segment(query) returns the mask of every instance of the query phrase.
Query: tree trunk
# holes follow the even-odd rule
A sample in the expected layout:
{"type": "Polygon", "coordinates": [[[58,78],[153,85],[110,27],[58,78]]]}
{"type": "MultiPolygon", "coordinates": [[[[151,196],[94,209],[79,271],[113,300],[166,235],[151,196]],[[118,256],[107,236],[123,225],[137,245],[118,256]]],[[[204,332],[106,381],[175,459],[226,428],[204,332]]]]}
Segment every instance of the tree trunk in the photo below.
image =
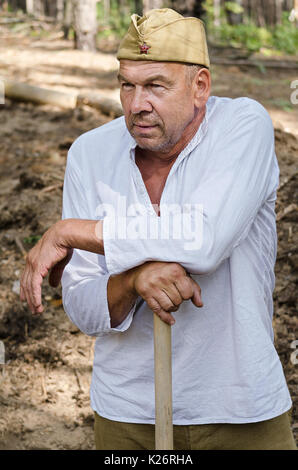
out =
{"type": "MultiPolygon", "coordinates": [[[[130,15],[130,4],[125,0],[118,0],[118,9],[120,16],[122,20],[130,15]]],[[[160,7],[155,7],[158,8],[160,7]]]]}
{"type": "Polygon", "coordinates": [[[294,9],[294,0],[285,0],[284,3],[284,10],[287,11],[291,11],[292,9],[293,7],[294,9]]]}
{"type": "Polygon", "coordinates": [[[104,19],[105,23],[108,23],[110,15],[110,0],[103,0],[104,19]]]}
{"type": "Polygon", "coordinates": [[[142,0],[134,0],[134,5],[135,13],[139,15],[140,16],[144,15],[143,14],[143,4],[142,0]]]}
{"type": "Polygon", "coordinates": [[[243,22],[245,23],[248,18],[250,19],[251,15],[251,5],[250,0],[242,0],[243,7],[244,9],[243,22]]]}
{"type": "Polygon", "coordinates": [[[162,0],[143,0],[143,10],[144,14],[150,10],[153,9],[158,9],[163,8],[164,4],[164,1],[162,0]]]}
{"type": "Polygon", "coordinates": [[[220,26],[220,0],[214,0],[213,4],[214,12],[214,26],[220,26]]]}
{"type": "Polygon", "coordinates": [[[275,11],[275,24],[281,24],[282,22],[282,8],[283,0],[276,0],[275,11]]]}
{"type": "Polygon", "coordinates": [[[48,17],[49,16],[53,18],[56,18],[57,14],[57,0],[53,1],[53,0],[50,1],[48,0],[44,2],[45,4],[45,13],[48,17]]]}
{"type": "Polygon", "coordinates": [[[263,1],[262,4],[261,8],[262,8],[266,24],[267,25],[274,26],[275,22],[275,16],[276,0],[266,0],[265,5],[263,1]]]}
{"type": "Polygon", "coordinates": [[[33,15],[34,11],[34,0],[26,0],[26,10],[27,14],[29,14],[33,15]]]}
{"type": "Polygon", "coordinates": [[[203,0],[196,0],[194,3],[193,12],[193,16],[199,18],[205,17],[204,16],[205,11],[204,8],[204,4],[203,0]]]}
{"type": "MultiPolygon", "coordinates": [[[[236,13],[227,9],[226,8],[227,20],[228,18],[228,23],[232,25],[241,24],[243,20],[243,13],[236,13]]],[[[238,7],[243,7],[242,2],[242,0],[234,0],[234,3],[238,5],[240,6],[238,7]]]]}
{"type": "Polygon", "coordinates": [[[64,8],[63,23],[63,27],[64,39],[68,39],[69,33],[69,31],[73,23],[73,4],[72,0],[66,0],[64,8]]]}
{"type": "Polygon", "coordinates": [[[188,16],[200,18],[203,16],[204,12],[203,4],[203,0],[172,0],[170,3],[170,8],[172,8],[179,13],[186,17],[190,17],[188,16]]]}
{"type": "Polygon", "coordinates": [[[74,18],[75,40],[75,48],[86,51],[95,51],[96,49],[97,18],[96,17],[96,0],[74,0],[74,18]]]}
{"type": "Polygon", "coordinates": [[[57,0],[56,5],[56,18],[59,23],[61,23],[63,22],[64,14],[64,0],[57,0]]]}
{"type": "Polygon", "coordinates": [[[257,25],[257,26],[264,27],[266,26],[266,23],[263,11],[263,6],[262,8],[261,0],[251,0],[251,8],[254,19],[257,25]]]}
{"type": "Polygon", "coordinates": [[[34,15],[39,16],[44,16],[45,14],[44,2],[41,0],[34,0],[33,5],[34,3],[34,15]]]}

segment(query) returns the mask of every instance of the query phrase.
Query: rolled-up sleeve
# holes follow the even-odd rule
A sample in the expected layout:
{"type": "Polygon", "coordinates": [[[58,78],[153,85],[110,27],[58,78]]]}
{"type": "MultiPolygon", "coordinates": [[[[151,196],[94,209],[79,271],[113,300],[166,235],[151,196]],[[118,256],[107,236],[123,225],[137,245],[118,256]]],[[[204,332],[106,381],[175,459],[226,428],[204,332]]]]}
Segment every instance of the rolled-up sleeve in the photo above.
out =
{"type": "MultiPolygon", "coordinates": [[[[124,331],[130,326],[135,309],[135,304],[123,322],[115,328],[111,328],[107,294],[107,286],[110,275],[106,268],[105,259],[103,255],[75,249],[72,258],[64,270],[62,278],[62,293],[64,310],[72,322],[84,333],[91,336],[98,336],[109,334],[118,333],[124,331]]],[[[71,148],[68,156],[64,182],[63,195],[63,205],[62,218],[93,219],[88,204],[82,176],[79,168],[75,161],[71,148]]]]}
{"type": "MultiPolygon", "coordinates": [[[[181,236],[157,237],[144,236],[144,227],[153,226],[157,227],[155,233],[161,234],[163,230],[164,214],[162,206],[160,218],[153,214],[137,215],[122,220],[105,217],[103,224],[104,248],[107,268],[110,274],[120,273],[148,261],[178,262],[189,272],[195,274],[207,274],[215,270],[223,260],[229,257],[234,249],[246,237],[259,210],[277,186],[279,172],[274,149],[274,130],[268,113],[260,104],[252,100],[247,100],[228,123],[223,127],[209,149],[203,174],[191,176],[199,182],[192,194],[187,215],[181,236]],[[127,229],[126,236],[118,237],[116,230],[120,224],[127,229]],[[193,240],[189,239],[192,232],[194,236],[193,240]],[[190,228],[197,227],[197,233],[190,228]]],[[[185,181],[180,182],[185,185],[185,181]]]]}

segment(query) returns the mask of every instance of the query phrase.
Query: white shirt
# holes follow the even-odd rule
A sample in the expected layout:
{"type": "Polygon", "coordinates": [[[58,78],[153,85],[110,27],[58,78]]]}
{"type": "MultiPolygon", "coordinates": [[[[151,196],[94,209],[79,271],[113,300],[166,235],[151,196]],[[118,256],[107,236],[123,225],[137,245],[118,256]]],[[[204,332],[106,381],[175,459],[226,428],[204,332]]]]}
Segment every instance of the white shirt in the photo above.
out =
{"type": "Polygon", "coordinates": [[[128,132],[122,117],[80,136],[73,144],[68,155],[63,198],[63,218],[103,219],[105,256],[76,249],[62,279],[64,308],[70,319],[86,334],[97,336],[91,387],[91,407],[100,415],[112,420],[140,423],[154,423],[154,376],[153,315],[146,302],[139,298],[127,317],[117,328],[111,328],[107,299],[107,284],[109,277],[150,260],[180,263],[201,286],[204,306],[199,309],[186,300],[174,314],[176,322],[172,330],[173,393],[173,423],[178,425],[212,423],[246,423],[270,419],[288,410],[292,404],[282,367],[274,345],[274,336],[272,327],[274,276],[277,237],[274,210],[279,173],[274,147],[274,133],[271,120],[266,110],[257,102],[248,98],[229,99],[212,96],[208,100],[206,114],[195,136],[180,154],[171,169],[162,194],[160,218],[155,213],[141,175],[134,158],[135,142],[128,132]],[[172,220],[176,229],[182,219],[182,235],[173,231],[172,220]],[[175,219],[167,217],[168,206],[175,209],[175,219]]]}

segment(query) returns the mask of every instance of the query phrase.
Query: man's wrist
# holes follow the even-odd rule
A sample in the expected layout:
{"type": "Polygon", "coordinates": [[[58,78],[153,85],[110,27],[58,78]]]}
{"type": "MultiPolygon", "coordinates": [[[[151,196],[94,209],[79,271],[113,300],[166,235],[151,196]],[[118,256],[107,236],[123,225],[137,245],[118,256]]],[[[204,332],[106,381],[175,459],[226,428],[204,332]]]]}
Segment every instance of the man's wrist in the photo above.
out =
{"type": "Polygon", "coordinates": [[[122,273],[123,277],[123,281],[126,287],[126,290],[131,293],[131,295],[138,297],[137,296],[139,295],[135,288],[135,279],[137,274],[138,266],[137,267],[131,268],[131,269],[127,271],[122,273]]]}

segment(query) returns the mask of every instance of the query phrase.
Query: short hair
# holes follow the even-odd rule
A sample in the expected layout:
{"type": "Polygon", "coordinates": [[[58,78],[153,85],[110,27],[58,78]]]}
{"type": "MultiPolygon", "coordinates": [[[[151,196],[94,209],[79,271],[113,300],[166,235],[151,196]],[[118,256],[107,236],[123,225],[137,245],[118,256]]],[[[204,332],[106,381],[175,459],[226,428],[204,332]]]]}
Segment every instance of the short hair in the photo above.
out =
{"type": "Polygon", "coordinates": [[[193,79],[199,70],[204,69],[209,69],[208,67],[204,65],[198,64],[185,63],[186,67],[186,72],[189,83],[191,83],[193,79]]]}

